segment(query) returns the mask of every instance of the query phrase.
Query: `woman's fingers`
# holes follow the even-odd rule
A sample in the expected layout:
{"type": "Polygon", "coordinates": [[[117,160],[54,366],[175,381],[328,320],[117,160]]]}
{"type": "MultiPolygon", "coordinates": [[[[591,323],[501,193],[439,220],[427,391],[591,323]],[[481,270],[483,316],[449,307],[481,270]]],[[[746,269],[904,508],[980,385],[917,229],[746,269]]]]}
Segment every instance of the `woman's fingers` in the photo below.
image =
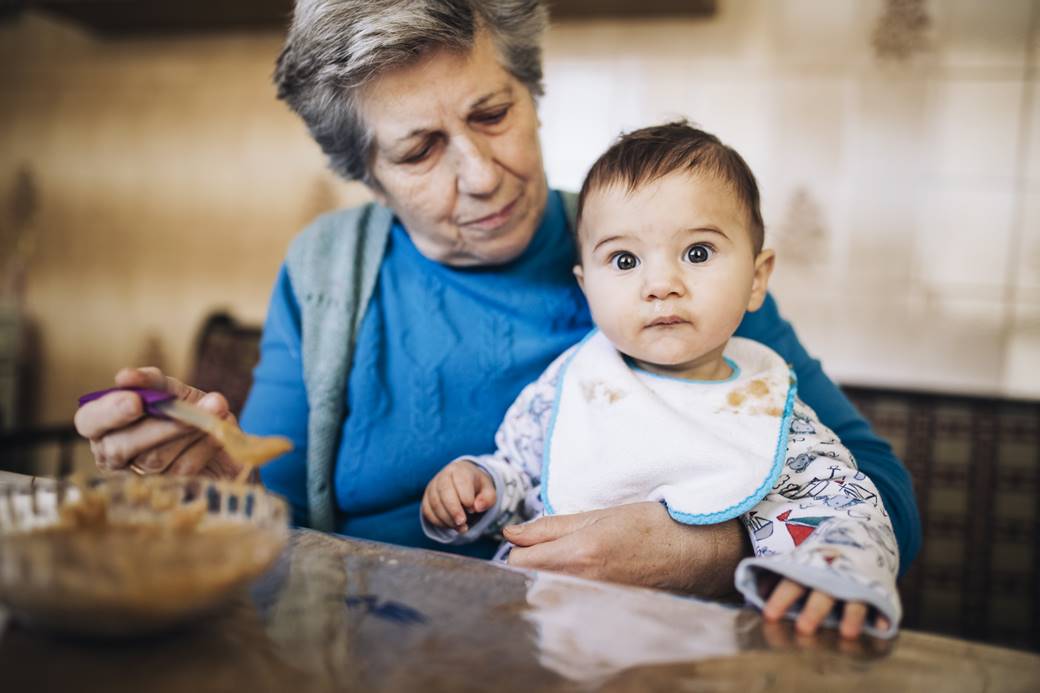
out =
{"type": "Polygon", "coordinates": [[[177,437],[166,442],[150,448],[131,458],[128,463],[133,465],[139,472],[147,474],[159,474],[171,470],[179,458],[187,451],[202,437],[201,433],[188,430],[183,432],[177,437]]]}
{"type": "Polygon", "coordinates": [[[769,597],[763,609],[763,614],[766,619],[772,621],[778,621],[785,615],[794,603],[804,595],[806,589],[800,584],[785,578],[778,582],[769,597]]]}
{"type": "Polygon", "coordinates": [[[120,387],[137,387],[162,390],[172,393],[179,399],[190,402],[196,402],[204,396],[206,392],[190,386],[174,378],[165,375],[160,369],[153,367],[143,367],[139,368],[123,368],[115,376],[116,385],[120,387]]]}
{"type": "MultiPolygon", "coordinates": [[[[214,477],[220,479],[237,479],[242,471],[242,465],[234,461],[222,450],[216,450],[210,459],[206,463],[205,469],[211,472],[214,477]]],[[[248,483],[260,483],[259,471],[258,468],[254,468],[247,479],[248,483]]],[[[211,440],[215,444],[217,442],[211,440]]]]}
{"type": "Polygon", "coordinates": [[[861,602],[847,602],[844,607],[842,618],[839,627],[839,632],[842,637],[847,639],[858,638],[862,631],[867,613],[867,606],[861,602]]]}
{"type": "Polygon", "coordinates": [[[204,393],[197,391],[202,395],[192,403],[223,420],[229,420],[237,425],[237,418],[231,413],[229,404],[225,396],[218,392],[212,392],[204,393]]]}
{"type": "MultiPolygon", "coordinates": [[[[517,567],[553,571],[577,573],[568,559],[575,555],[581,547],[573,540],[571,535],[565,535],[558,539],[541,543],[536,543],[529,545],[515,545],[510,552],[507,560],[508,564],[517,567]]],[[[509,527],[520,527],[520,525],[513,525],[509,527]]]]}
{"type": "Polygon", "coordinates": [[[795,623],[796,632],[803,635],[812,635],[834,607],[835,600],[830,595],[814,589],[810,594],[804,606],[795,623]]]}
{"type": "Polygon", "coordinates": [[[160,369],[153,367],[144,367],[140,368],[124,368],[117,372],[115,376],[115,382],[118,387],[135,387],[164,390],[166,389],[165,377],[160,369]]]}
{"type": "Polygon", "coordinates": [[[210,464],[222,451],[218,443],[211,437],[200,432],[190,434],[188,444],[179,452],[166,469],[167,473],[180,476],[191,476],[196,475],[208,468],[210,464]]]}
{"type": "MultiPolygon", "coordinates": [[[[107,470],[115,470],[124,468],[136,458],[186,435],[191,429],[172,421],[147,418],[108,433],[99,437],[90,439],[92,451],[99,468],[107,470]]],[[[161,464],[154,458],[148,462],[151,467],[161,466],[165,468],[172,460],[166,458],[161,464]]]]}
{"type": "Polygon", "coordinates": [[[116,391],[108,394],[79,408],[74,415],[74,424],[79,434],[87,439],[95,440],[111,431],[120,429],[133,423],[144,415],[144,408],[140,398],[136,393],[116,391]]]}
{"type": "MultiPolygon", "coordinates": [[[[208,469],[214,478],[236,478],[242,467],[229,458],[218,441],[196,428],[173,421],[153,420],[154,423],[172,426],[181,433],[179,437],[149,448],[135,457],[134,465],[148,473],[167,473],[183,476],[197,475],[208,469]]],[[[197,406],[222,419],[237,423],[234,415],[230,412],[228,402],[221,393],[207,393],[195,402],[197,406]]]]}
{"type": "Polygon", "coordinates": [[[526,523],[506,526],[503,531],[506,539],[517,546],[527,547],[554,541],[561,539],[578,531],[595,522],[599,515],[598,510],[583,513],[560,515],[547,515],[526,523]]]}
{"type": "MultiPolygon", "coordinates": [[[[158,473],[169,469],[184,473],[196,473],[205,468],[207,461],[200,459],[206,450],[213,450],[213,444],[199,445],[199,436],[188,437],[189,428],[175,422],[147,417],[140,397],[134,392],[112,392],[79,408],[73,418],[77,431],[89,441],[98,467],[105,470],[125,469],[131,462],[146,473],[158,473]]],[[[121,387],[138,387],[167,390],[181,399],[197,403],[222,418],[230,416],[226,399],[217,393],[207,394],[164,375],[158,368],[123,369],[116,374],[115,383],[121,387]]]]}

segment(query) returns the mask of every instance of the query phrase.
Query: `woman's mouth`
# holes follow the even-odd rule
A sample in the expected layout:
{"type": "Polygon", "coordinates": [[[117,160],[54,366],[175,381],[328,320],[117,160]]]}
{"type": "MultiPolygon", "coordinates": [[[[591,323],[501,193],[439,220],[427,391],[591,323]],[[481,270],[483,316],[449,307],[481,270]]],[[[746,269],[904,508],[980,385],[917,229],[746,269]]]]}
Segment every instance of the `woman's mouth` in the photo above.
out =
{"type": "Polygon", "coordinates": [[[520,194],[516,198],[497,211],[486,216],[464,222],[460,225],[487,231],[495,230],[503,226],[510,220],[520,198],[520,194]]]}

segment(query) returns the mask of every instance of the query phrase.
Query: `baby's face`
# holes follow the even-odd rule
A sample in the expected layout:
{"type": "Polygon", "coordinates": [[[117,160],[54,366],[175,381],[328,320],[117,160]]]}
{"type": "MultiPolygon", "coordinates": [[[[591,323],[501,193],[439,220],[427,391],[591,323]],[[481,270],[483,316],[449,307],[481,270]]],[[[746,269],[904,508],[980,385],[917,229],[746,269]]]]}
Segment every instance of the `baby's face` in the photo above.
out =
{"type": "Polygon", "coordinates": [[[574,269],[590,306],[594,321],[618,350],[634,359],[639,366],[655,373],[695,379],[719,379],[730,375],[721,353],[747,310],[756,310],[762,303],[772,265],[772,250],[755,254],[747,210],[728,184],[710,176],[677,172],[629,192],[619,185],[591,190],[585,202],[579,233],[582,265],[574,269]]]}

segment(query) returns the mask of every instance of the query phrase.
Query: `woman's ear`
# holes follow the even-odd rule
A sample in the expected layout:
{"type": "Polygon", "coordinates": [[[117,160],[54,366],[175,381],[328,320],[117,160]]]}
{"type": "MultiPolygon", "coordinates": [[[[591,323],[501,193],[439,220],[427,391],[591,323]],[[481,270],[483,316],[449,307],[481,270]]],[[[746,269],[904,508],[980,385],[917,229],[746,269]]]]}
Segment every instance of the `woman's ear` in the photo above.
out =
{"type": "Polygon", "coordinates": [[[382,190],[374,187],[369,187],[369,189],[372,194],[375,201],[381,206],[389,208],[388,200],[385,194],[382,190]]]}
{"type": "Polygon", "coordinates": [[[385,207],[390,207],[387,195],[380,184],[378,182],[370,173],[362,182],[372,195],[377,203],[385,207]]]}
{"type": "Polygon", "coordinates": [[[583,276],[583,268],[581,264],[577,264],[571,269],[576,279],[579,286],[584,293],[583,276]]]}
{"type": "Polygon", "coordinates": [[[759,309],[763,304],[768,288],[768,282],[774,267],[775,253],[772,249],[763,249],[755,259],[753,280],[747,310],[753,312],[759,309]]]}

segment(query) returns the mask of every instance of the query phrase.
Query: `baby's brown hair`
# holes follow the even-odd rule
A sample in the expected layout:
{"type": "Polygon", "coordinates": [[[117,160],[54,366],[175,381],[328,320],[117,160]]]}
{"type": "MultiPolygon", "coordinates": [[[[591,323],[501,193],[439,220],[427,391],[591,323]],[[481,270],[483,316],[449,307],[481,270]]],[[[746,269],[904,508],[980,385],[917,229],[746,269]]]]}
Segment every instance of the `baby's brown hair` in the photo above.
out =
{"type": "Polygon", "coordinates": [[[644,128],[624,134],[594,163],[586,176],[579,195],[575,236],[580,222],[587,196],[591,190],[619,183],[630,191],[677,171],[708,174],[729,183],[748,211],[753,246],[756,255],[761,251],[764,240],[764,224],[761,216],[759,191],[756,180],[749,166],[736,151],[722,143],[716,136],[694,127],[684,120],[644,128]]]}

